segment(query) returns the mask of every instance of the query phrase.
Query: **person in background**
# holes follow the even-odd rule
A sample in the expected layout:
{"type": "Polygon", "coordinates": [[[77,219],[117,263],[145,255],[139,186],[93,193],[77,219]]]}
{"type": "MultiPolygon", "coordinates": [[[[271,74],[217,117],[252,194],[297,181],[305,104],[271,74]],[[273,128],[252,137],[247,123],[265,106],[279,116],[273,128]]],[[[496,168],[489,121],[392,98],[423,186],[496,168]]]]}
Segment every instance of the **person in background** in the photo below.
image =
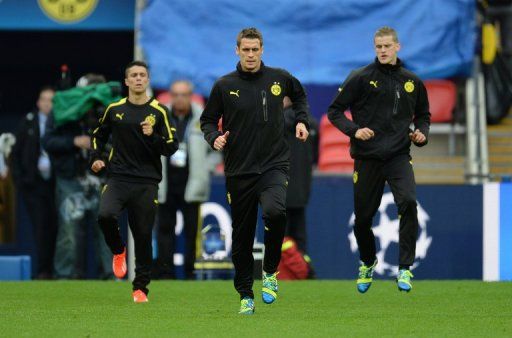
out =
{"type": "Polygon", "coordinates": [[[48,153],[42,148],[41,141],[47,133],[46,123],[52,109],[52,99],[55,93],[52,87],[46,86],[40,90],[35,109],[23,118],[16,133],[16,142],[13,148],[10,161],[12,173],[17,190],[20,194],[25,204],[28,215],[33,227],[33,236],[36,249],[36,255],[37,259],[33,259],[36,265],[35,279],[53,279],[53,268],[57,220],[55,202],[55,178],[52,173],[52,167],[48,153]]]}
{"type": "Polygon", "coordinates": [[[185,277],[191,280],[194,276],[194,264],[196,257],[196,246],[198,229],[202,227],[200,223],[200,204],[208,200],[210,189],[210,174],[214,169],[219,154],[211,151],[200,130],[199,119],[203,110],[201,106],[196,103],[191,102],[193,91],[193,84],[186,80],[177,80],[170,87],[171,104],[170,108],[169,119],[176,128],[177,137],[180,141],[178,150],[171,157],[163,157],[163,178],[159,186],[158,231],[157,239],[158,243],[157,273],[159,279],[175,277],[173,257],[175,250],[175,230],[177,219],[176,213],[179,209],[183,215],[185,242],[185,253],[184,257],[185,277]]]}
{"type": "MultiPolygon", "coordinates": [[[[88,154],[91,142],[89,133],[92,129],[91,118],[89,113],[79,120],[66,123],[60,126],[55,125],[53,113],[49,117],[47,123],[47,131],[43,139],[43,147],[49,153],[54,173],[56,177],[56,196],[58,215],[58,228],[54,262],[56,277],[60,279],[80,279],[86,277],[86,266],[85,259],[87,244],[87,229],[92,228],[96,261],[101,279],[113,278],[110,253],[103,240],[100,229],[95,225],[98,211],[101,184],[99,178],[88,172],[88,154]]],[[[89,74],[87,84],[106,82],[104,76],[89,74]]],[[[83,86],[86,80],[80,80],[79,85],[83,86]]],[[[93,119],[95,124],[97,119],[93,119]]]]}
{"type": "Polygon", "coordinates": [[[298,249],[302,252],[304,258],[311,268],[311,261],[307,253],[306,209],[308,202],[310,193],[312,177],[312,172],[314,160],[314,147],[317,136],[318,127],[315,119],[309,113],[309,136],[305,143],[300,141],[295,137],[295,115],[290,98],[286,96],[283,101],[286,134],[290,150],[290,158],[289,183],[287,193],[286,205],[287,223],[285,235],[291,237],[297,244],[298,249]]]}

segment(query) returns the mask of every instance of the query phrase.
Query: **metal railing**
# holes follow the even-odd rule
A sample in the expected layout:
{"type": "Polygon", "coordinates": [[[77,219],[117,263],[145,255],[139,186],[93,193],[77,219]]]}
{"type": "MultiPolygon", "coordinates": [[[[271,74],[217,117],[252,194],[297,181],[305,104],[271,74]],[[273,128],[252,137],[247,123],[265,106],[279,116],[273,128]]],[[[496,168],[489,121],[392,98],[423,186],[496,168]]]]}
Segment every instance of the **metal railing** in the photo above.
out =
{"type": "Polygon", "coordinates": [[[466,179],[471,184],[479,184],[489,181],[489,163],[488,152],[487,133],[486,110],[484,77],[481,70],[480,60],[477,56],[474,61],[472,77],[467,80],[466,85],[466,119],[467,129],[466,138],[467,146],[466,169],[466,179]]]}

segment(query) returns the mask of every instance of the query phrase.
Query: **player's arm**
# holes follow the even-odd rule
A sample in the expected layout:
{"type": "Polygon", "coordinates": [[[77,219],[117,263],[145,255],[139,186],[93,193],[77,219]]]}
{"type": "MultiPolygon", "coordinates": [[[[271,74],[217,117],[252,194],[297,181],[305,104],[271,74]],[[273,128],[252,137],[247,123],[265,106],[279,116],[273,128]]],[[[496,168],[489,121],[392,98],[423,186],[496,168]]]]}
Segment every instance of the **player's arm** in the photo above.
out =
{"type": "Polygon", "coordinates": [[[303,87],[299,81],[295,77],[290,74],[286,72],[288,78],[286,95],[289,96],[292,103],[292,107],[295,114],[295,122],[294,120],[296,138],[305,143],[309,135],[309,121],[308,117],[309,107],[307,100],[306,94],[303,87]]]}
{"type": "Polygon", "coordinates": [[[50,113],[46,122],[45,130],[45,134],[41,140],[42,146],[48,153],[52,154],[56,154],[69,152],[74,150],[74,137],[67,135],[63,135],[59,133],[55,125],[54,120],[53,113],[50,113]]]}
{"type": "Polygon", "coordinates": [[[359,94],[358,75],[354,70],[347,78],[338,90],[338,93],[328,109],[328,118],[332,124],[349,137],[355,137],[356,131],[361,128],[357,124],[350,120],[345,115],[345,111],[351,106],[355,99],[359,94]]]}
{"type": "Polygon", "coordinates": [[[218,129],[218,125],[219,121],[223,114],[223,105],[222,94],[220,86],[217,82],[213,87],[211,91],[210,95],[205,108],[200,118],[200,125],[205,139],[212,149],[219,150],[215,148],[215,142],[217,138],[222,136],[222,134],[218,129]]]}
{"type": "Polygon", "coordinates": [[[168,111],[166,107],[159,105],[162,113],[162,118],[158,124],[156,129],[151,136],[153,145],[158,149],[160,155],[165,156],[169,156],[175,153],[179,146],[179,141],[176,135],[176,129],[168,119],[168,111]]]}
{"type": "Polygon", "coordinates": [[[290,74],[286,74],[289,76],[288,92],[287,94],[292,102],[292,107],[295,114],[295,125],[302,122],[309,130],[309,121],[308,117],[309,107],[307,100],[307,96],[303,87],[297,78],[290,74]]]}
{"type": "Polygon", "coordinates": [[[418,91],[414,115],[414,123],[415,129],[410,137],[414,144],[419,147],[426,145],[428,142],[428,138],[430,125],[430,121],[431,115],[429,109],[429,105],[427,93],[426,89],[422,81],[418,81],[418,91]]]}
{"type": "Polygon", "coordinates": [[[93,131],[91,136],[91,140],[90,163],[91,167],[94,172],[98,172],[104,167],[106,162],[103,156],[105,146],[108,141],[109,137],[111,133],[111,120],[110,116],[111,112],[111,106],[108,106],[103,115],[99,120],[97,127],[93,131]]]}

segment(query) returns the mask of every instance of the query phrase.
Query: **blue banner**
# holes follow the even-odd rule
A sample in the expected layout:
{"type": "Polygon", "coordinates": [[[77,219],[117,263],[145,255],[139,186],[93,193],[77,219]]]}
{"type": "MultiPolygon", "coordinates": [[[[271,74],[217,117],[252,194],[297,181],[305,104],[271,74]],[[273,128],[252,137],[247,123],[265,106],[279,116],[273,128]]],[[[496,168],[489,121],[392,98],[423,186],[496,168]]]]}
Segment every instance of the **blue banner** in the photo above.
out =
{"type": "MultiPolygon", "coordinates": [[[[416,262],[413,272],[417,279],[483,279],[483,266],[498,264],[496,276],[489,276],[489,280],[499,280],[501,261],[501,279],[512,279],[510,272],[511,252],[509,242],[512,226],[512,218],[508,206],[512,197],[512,184],[501,186],[501,210],[496,217],[501,217],[501,227],[499,222],[491,225],[502,229],[497,231],[498,235],[489,240],[490,249],[496,249],[495,260],[483,258],[483,186],[449,185],[419,185],[417,189],[419,232],[417,243],[416,262]],[[500,231],[502,240],[498,239],[500,231]]],[[[355,279],[358,267],[358,252],[352,232],[353,218],[353,186],[351,178],[341,177],[314,176],[310,201],[307,210],[308,250],[319,279],[355,279]]],[[[210,201],[201,205],[203,225],[218,229],[211,241],[203,235],[203,258],[229,259],[231,247],[231,220],[230,209],[226,198],[225,181],[223,177],[213,177],[210,201]],[[225,243],[220,243],[214,236],[220,232],[218,237],[225,243]]],[[[380,208],[374,219],[374,230],[379,258],[376,278],[393,278],[396,273],[398,258],[398,217],[391,193],[386,189],[380,208]]],[[[18,215],[18,233],[17,244],[0,246],[0,254],[5,255],[31,254],[34,247],[27,212],[20,208],[18,215]]],[[[178,277],[183,277],[183,265],[184,239],[182,234],[183,218],[178,216],[176,252],[181,259],[176,262],[178,277]]],[[[256,245],[261,246],[263,242],[263,223],[259,217],[256,245]]],[[[94,268],[90,263],[88,277],[95,278],[94,268]]],[[[120,222],[126,235],[126,216],[120,222]]],[[[94,262],[91,250],[88,262],[94,262]]],[[[91,238],[87,245],[92,246],[91,238]]],[[[499,195],[495,201],[500,201],[499,195]]]]}
{"type": "Polygon", "coordinates": [[[243,27],[255,26],[263,32],[264,50],[263,60],[270,66],[285,68],[306,84],[339,85],[351,70],[372,62],[374,57],[373,36],[378,28],[385,25],[394,27],[398,33],[402,48],[399,54],[409,68],[423,78],[443,78],[469,74],[475,46],[475,0],[425,0],[421,1],[399,0],[395,1],[381,0],[323,0],[319,1],[299,0],[263,0],[249,4],[233,0],[202,1],[180,0],[153,0],[143,12],[141,19],[141,43],[152,70],[152,84],[158,88],[166,89],[171,81],[181,78],[188,78],[196,85],[199,92],[208,95],[214,81],[220,76],[234,70],[238,60],[235,54],[236,36],[243,27]]]}
{"type": "Polygon", "coordinates": [[[135,0],[2,0],[0,3],[0,30],[133,30],[134,26],[135,8],[135,0]]]}
{"type": "MultiPolygon", "coordinates": [[[[419,229],[417,242],[416,261],[412,271],[417,279],[482,279],[483,194],[482,186],[466,186],[442,185],[426,186],[418,185],[417,190],[419,229]]],[[[353,221],[353,185],[351,179],[339,177],[314,177],[310,202],[307,209],[308,249],[319,279],[355,279],[358,267],[358,251],[352,231],[353,221]]],[[[374,219],[374,231],[376,239],[379,262],[376,270],[378,278],[395,278],[398,267],[398,217],[392,194],[387,189],[384,194],[381,205],[374,219]]],[[[226,200],[224,182],[224,178],[214,178],[210,206],[215,205],[229,213],[229,207],[226,200]]],[[[263,243],[263,225],[260,217],[256,243],[263,243]]],[[[230,219],[224,218],[217,221],[221,228],[227,229],[230,219]]],[[[216,223],[215,219],[209,219],[208,223],[216,223]]],[[[222,216],[222,212],[217,211],[213,213],[222,216]]]]}

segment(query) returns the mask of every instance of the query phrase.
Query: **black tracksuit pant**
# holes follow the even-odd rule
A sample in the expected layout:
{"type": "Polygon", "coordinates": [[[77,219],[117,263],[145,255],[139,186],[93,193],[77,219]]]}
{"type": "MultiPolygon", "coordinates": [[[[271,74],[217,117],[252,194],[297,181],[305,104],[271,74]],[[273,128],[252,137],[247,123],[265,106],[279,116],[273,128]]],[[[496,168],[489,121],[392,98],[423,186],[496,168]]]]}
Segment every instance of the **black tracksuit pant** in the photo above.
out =
{"type": "Polygon", "coordinates": [[[133,281],[133,290],[141,290],[148,295],[147,285],[150,283],[150,279],[152,264],[152,230],[157,209],[158,187],[156,184],[148,183],[139,183],[122,181],[118,179],[109,178],[103,190],[99,209],[98,222],[103,232],[107,244],[110,248],[113,254],[119,254],[123,252],[125,245],[123,241],[119,230],[118,219],[123,209],[127,209],[129,225],[133,235],[135,248],[135,278],[133,281]]]}
{"type": "Polygon", "coordinates": [[[194,266],[196,255],[196,246],[199,223],[200,202],[187,203],[184,199],[184,194],[176,194],[169,192],[165,203],[161,204],[158,209],[159,221],[157,242],[158,240],[158,267],[160,278],[175,278],[173,256],[175,249],[175,229],[177,221],[176,216],[177,210],[181,210],[183,215],[184,227],[183,229],[185,237],[185,271],[187,280],[194,278],[194,266]]]}
{"type": "Polygon", "coordinates": [[[355,221],[354,232],[359,248],[361,261],[366,265],[372,265],[376,257],[375,237],[371,228],[373,218],[380,205],[386,181],[389,185],[398,208],[399,220],[399,268],[407,268],[413,264],[415,256],[416,242],[418,231],[418,226],[415,179],[411,161],[409,155],[399,155],[386,161],[369,159],[361,160],[355,160],[354,168],[354,195],[355,221]]]}
{"type": "Polygon", "coordinates": [[[254,298],[253,287],[253,268],[254,264],[253,251],[253,246],[257,221],[258,204],[261,205],[262,213],[265,226],[265,236],[264,240],[265,248],[263,270],[267,273],[273,273],[277,271],[281,256],[281,250],[286,224],[286,209],[287,171],[279,169],[272,169],[262,174],[238,176],[226,178],[226,187],[231,210],[233,231],[232,236],[232,258],[235,269],[234,285],[241,298],[247,297],[254,298]]]}

